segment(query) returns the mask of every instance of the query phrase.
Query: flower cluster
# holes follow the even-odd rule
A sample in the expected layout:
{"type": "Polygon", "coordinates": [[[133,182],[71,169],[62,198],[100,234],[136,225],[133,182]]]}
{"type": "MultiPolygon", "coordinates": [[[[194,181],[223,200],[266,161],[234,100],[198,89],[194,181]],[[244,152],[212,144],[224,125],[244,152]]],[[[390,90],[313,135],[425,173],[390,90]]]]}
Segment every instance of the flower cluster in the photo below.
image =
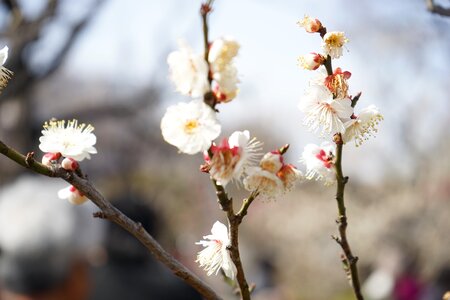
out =
{"type": "MultiPolygon", "coordinates": [[[[45,153],[42,159],[42,163],[50,167],[59,163],[62,157],[61,167],[70,171],[76,171],[80,167],[78,163],[86,158],[90,160],[91,154],[96,154],[97,150],[94,146],[96,142],[96,137],[93,133],[94,127],[90,125],[83,124],[79,124],[76,119],[67,122],[63,120],[59,121],[51,120],[45,123],[43,127],[42,134],[39,140],[40,142],[39,149],[45,153]]],[[[62,199],[67,199],[74,204],[82,204],[88,199],[72,185],[58,192],[58,196],[62,199]]]]}
{"type": "Polygon", "coordinates": [[[178,148],[180,152],[188,154],[195,154],[209,149],[213,140],[218,137],[221,131],[221,127],[216,117],[216,113],[212,107],[205,104],[202,98],[209,93],[214,97],[214,103],[226,103],[235,98],[238,92],[237,86],[239,82],[234,61],[239,49],[239,44],[232,38],[227,37],[218,39],[210,44],[207,61],[203,54],[196,54],[184,43],[180,42],[180,50],[170,53],[167,60],[169,66],[171,79],[180,93],[195,99],[188,103],[179,103],[168,108],[161,122],[161,129],[164,140],[178,148]]]}
{"type": "Polygon", "coordinates": [[[343,45],[349,41],[342,32],[326,32],[319,21],[306,16],[299,24],[305,28],[307,32],[319,32],[322,37],[324,54],[313,53],[300,56],[298,60],[301,67],[308,70],[314,70],[318,69],[318,74],[310,83],[309,87],[299,104],[299,108],[305,115],[304,123],[311,131],[320,131],[320,135],[340,133],[344,136],[344,143],[355,139],[358,146],[362,141],[377,131],[376,127],[383,118],[378,109],[372,105],[362,111],[359,117],[354,114],[354,107],[356,102],[349,93],[349,86],[348,81],[351,77],[351,73],[340,68],[331,71],[331,58],[339,58],[342,54],[343,45]],[[317,24],[320,24],[319,29],[317,24]]]}
{"type": "Polygon", "coordinates": [[[208,56],[208,61],[205,61],[204,54],[196,54],[184,43],[180,41],[180,50],[170,53],[167,60],[170,71],[170,76],[177,89],[181,94],[190,96],[194,98],[201,97],[212,89],[216,99],[219,102],[228,102],[235,98],[238,92],[237,84],[239,83],[237,75],[237,70],[233,61],[237,54],[239,49],[239,45],[233,38],[227,37],[217,39],[211,43],[208,56]],[[211,86],[208,79],[212,80],[211,86]]]}
{"type": "MultiPolygon", "coordinates": [[[[299,66],[307,70],[317,70],[317,74],[310,82],[308,89],[298,105],[299,109],[304,113],[304,123],[312,132],[319,132],[321,136],[340,134],[343,144],[354,140],[356,147],[377,132],[377,126],[383,117],[377,108],[373,104],[361,110],[359,115],[355,115],[354,108],[361,94],[353,97],[349,94],[349,81],[351,73],[340,68],[332,69],[331,61],[342,56],[344,46],[348,41],[343,32],[327,32],[319,20],[306,16],[303,20],[298,22],[308,33],[319,33],[322,38],[322,54],[314,53],[303,55],[298,58],[299,66]]],[[[310,179],[314,178],[324,180],[326,185],[334,182],[334,168],[333,164],[334,154],[334,145],[327,143],[320,146],[310,144],[306,146],[301,159],[306,165],[306,178],[310,179]]]]}

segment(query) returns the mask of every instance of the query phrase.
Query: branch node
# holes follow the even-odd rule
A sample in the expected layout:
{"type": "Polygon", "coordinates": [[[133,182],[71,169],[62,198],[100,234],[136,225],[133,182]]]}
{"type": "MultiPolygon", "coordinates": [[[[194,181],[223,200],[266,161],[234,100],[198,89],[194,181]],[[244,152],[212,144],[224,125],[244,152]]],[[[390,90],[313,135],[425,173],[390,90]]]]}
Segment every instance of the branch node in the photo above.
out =
{"type": "Polygon", "coordinates": [[[32,167],[31,166],[34,160],[34,152],[28,152],[26,155],[25,162],[28,167],[32,167]]]}
{"type": "Polygon", "coordinates": [[[99,212],[94,212],[93,215],[94,218],[105,219],[107,219],[107,215],[102,211],[97,211],[99,212]]]}

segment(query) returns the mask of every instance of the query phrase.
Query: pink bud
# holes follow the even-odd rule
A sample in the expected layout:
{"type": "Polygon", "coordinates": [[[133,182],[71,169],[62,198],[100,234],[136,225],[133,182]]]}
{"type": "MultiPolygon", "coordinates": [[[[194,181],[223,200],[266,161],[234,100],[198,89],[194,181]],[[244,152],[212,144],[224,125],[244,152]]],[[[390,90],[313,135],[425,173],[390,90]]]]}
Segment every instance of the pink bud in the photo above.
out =
{"type": "Polygon", "coordinates": [[[58,160],[61,156],[62,155],[58,152],[59,153],[47,153],[43,156],[41,161],[42,163],[43,164],[50,167],[51,165],[52,167],[52,163],[58,160]]]}
{"type": "Polygon", "coordinates": [[[71,158],[64,158],[61,164],[62,167],[66,170],[74,171],[74,170],[78,169],[79,165],[77,161],[71,158]]]}
{"type": "Polygon", "coordinates": [[[319,32],[322,27],[322,26],[321,22],[317,19],[310,18],[309,16],[305,16],[302,20],[297,23],[302,27],[304,27],[307,32],[312,33],[319,32]]]}

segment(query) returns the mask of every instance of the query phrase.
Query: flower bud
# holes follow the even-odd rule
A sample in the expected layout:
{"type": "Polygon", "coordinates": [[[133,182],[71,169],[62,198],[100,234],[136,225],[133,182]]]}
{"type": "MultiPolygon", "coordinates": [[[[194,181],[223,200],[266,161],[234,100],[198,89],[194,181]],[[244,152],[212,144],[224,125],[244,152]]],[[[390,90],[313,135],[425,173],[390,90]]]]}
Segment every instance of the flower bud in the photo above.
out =
{"type": "Polygon", "coordinates": [[[62,167],[66,170],[73,171],[77,169],[78,169],[79,165],[77,161],[71,158],[64,158],[61,164],[62,167]]]}
{"type": "Polygon", "coordinates": [[[43,164],[49,167],[52,166],[52,162],[58,161],[61,156],[61,153],[57,152],[59,153],[47,153],[43,156],[41,161],[42,163],[43,164]]]}
{"type": "Polygon", "coordinates": [[[260,162],[260,165],[262,169],[275,174],[282,168],[283,164],[282,156],[278,153],[274,152],[269,152],[264,155],[260,162]]]}
{"type": "Polygon", "coordinates": [[[321,22],[317,19],[310,18],[310,17],[305,15],[305,17],[301,20],[297,22],[298,25],[304,28],[307,32],[312,33],[318,32],[322,27],[322,26],[321,22]]]}
{"type": "Polygon", "coordinates": [[[87,198],[77,189],[72,185],[70,186],[65,188],[58,191],[58,197],[61,199],[65,199],[67,200],[71,203],[75,205],[79,205],[87,201],[87,198]]]}
{"type": "Polygon", "coordinates": [[[308,54],[299,56],[298,59],[298,65],[304,69],[307,70],[316,70],[321,65],[324,63],[325,59],[326,58],[321,55],[313,52],[308,54]]]}

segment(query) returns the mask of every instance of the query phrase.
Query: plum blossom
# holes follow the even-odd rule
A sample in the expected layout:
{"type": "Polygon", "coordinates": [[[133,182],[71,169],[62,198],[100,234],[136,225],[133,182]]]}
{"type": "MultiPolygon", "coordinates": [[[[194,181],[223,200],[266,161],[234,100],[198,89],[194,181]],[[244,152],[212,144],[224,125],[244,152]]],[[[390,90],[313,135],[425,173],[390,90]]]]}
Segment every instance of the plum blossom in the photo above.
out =
{"type": "Polygon", "coordinates": [[[170,78],[174,83],[178,92],[184,95],[190,96],[194,98],[202,96],[211,89],[208,80],[208,66],[202,55],[194,54],[191,48],[181,41],[179,43],[180,50],[171,52],[167,59],[169,66],[170,78]]]}
{"type": "Polygon", "coordinates": [[[211,146],[211,142],[221,133],[221,126],[217,120],[215,111],[201,100],[193,100],[188,103],[182,102],[169,107],[166,112],[161,121],[161,129],[164,140],[170,144],[177,147],[179,151],[188,154],[195,154],[206,150],[211,146]]]}
{"type": "Polygon", "coordinates": [[[206,248],[198,253],[196,262],[206,271],[208,276],[213,274],[217,275],[220,269],[222,269],[227,277],[234,280],[237,272],[236,268],[230,256],[230,254],[227,248],[230,244],[227,227],[219,221],[216,221],[211,230],[211,235],[204,236],[203,239],[195,244],[201,245],[206,248]]]}
{"type": "Polygon", "coordinates": [[[337,99],[333,98],[333,94],[323,85],[312,85],[307,93],[303,98],[298,107],[305,114],[304,123],[311,131],[315,132],[322,126],[321,135],[339,132],[344,132],[345,130],[344,122],[350,119],[351,115],[353,114],[353,110],[350,98],[337,99]]]}
{"type": "Polygon", "coordinates": [[[377,127],[380,121],[383,120],[383,117],[376,106],[371,105],[366,108],[362,109],[358,116],[353,115],[351,119],[344,123],[346,129],[342,136],[344,143],[346,143],[354,139],[356,146],[360,146],[363,142],[365,140],[374,135],[378,131],[377,127]]]}
{"type": "Polygon", "coordinates": [[[279,151],[274,151],[265,154],[261,160],[259,166],[255,167],[250,167],[248,171],[248,175],[244,180],[244,185],[247,190],[252,191],[257,191],[264,197],[268,199],[273,199],[280,195],[281,195],[293,188],[295,184],[302,176],[301,172],[292,165],[290,164],[284,164],[283,157],[279,151]]]}
{"type": "Polygon", "coordinates": [[[213,144],[210,150],[212,154],[211,158],[208,153],[205,153],[205,158],[209,166],[209,173],[219,184],[226,186],[231,180],[235,179],[237,180],[241,178],[246,170],[250,165],[255,164],[260,151],[262,143],[258,141],[254,138],[250,139],[250,134],[248,130],[243,131],[235,131],[228,139],[224,139],[219,146],[213,144]]]}
{"type": "Polygon", "coordinates": [[[313,52],[308,54],[302,55],[298,57],[298,65],[302,68],[306,70],[314,70],[318,69],[324,62],[326,58],[321,55],[313,52]]]}
{"type": "Polygon", "coordinates": [[[219,38],[213,41],[210,47],[208,58],[211,69],[213,82],[212,85],[212,89],[216,97],[219,102],[228,102],[235,98],[238,92],[237,84],[240,82],[237,75],[237,70],[234,64],[233,59],[237,56],[240,46],[232,37],[223,37],[223,38],[219,38]]]}
{"type": "Polygon", "coordinates": [[[13,74],[14,73],[5,67],[3,67],[8,57],[8,52],[9,48],[5,45],[0,51],[0,60],[1,64],[0,71],[0,92],[6,87],[13,74]]]}
{"type": "Polygon", "coordinates": [[[66,127],[66,121],[62,120],[61,121],[51,120],[45,123],[42,131],[42,135],[39,139],[40,143],[39,147],[41,151],[48,153],[59,153],[65,157],[80,161],[84,160],[85,158],[90,159],[91,154],[95,154],[98,152],[94,146],[96,142],[96,137],[93,133],[94,127],[83,123],[78,125],[78,120],[74,119],[68,122],[66,127]]]}
{"type": "Polygon", "coordinates": [[[306,145],[302,154],[302,158],[299,160],[306,165],[306,170],[305,177],[310,180],[315,178],[317,180],[323,180],[327,186],[334,183],[336,179],[335,174],[334,166],[335,150],[335,145],[329,142],[324,142],[319,146],[314,144],[310,144],[306,145]]]}
{"type": "Polygon", "coordinates": [[[343,32],[339,32],[335,31],[333,32],[329,32],[325,34],[323,38],[323,42],[322,46],[325,54],[330,56],[331,58],[336,59],[342,56],[343,51],[343,47],[348,41],[343,32]]]}
{"type": "Polygon", "coordinates": [[[75,205],[79,205],[82,204],[88,200],[81,192],[72,185],[58,191],[58,197],[61,199],[65,199],[69,201],[71,203],[75,205]]]}
{"type": "Polygon", "coordinates": [[[322,27],[322,26],[321,22],[317,19],[312,18],[306,15],[305,15],[303,19],[297,22],[298,25],[306,30],[306,32],[313,33],[318,32],[322,27]]]}
{"type": "Polygon", "coordinates": [[[348,85],[347,80],[351,77],[351,73],[347,71],[342,72],[341,68],[337,68],[333,73],[333,74],[326,77],[324,83],[324,84],[333,94],[335,98],[343,98],[348,97],[348,85]]]}

